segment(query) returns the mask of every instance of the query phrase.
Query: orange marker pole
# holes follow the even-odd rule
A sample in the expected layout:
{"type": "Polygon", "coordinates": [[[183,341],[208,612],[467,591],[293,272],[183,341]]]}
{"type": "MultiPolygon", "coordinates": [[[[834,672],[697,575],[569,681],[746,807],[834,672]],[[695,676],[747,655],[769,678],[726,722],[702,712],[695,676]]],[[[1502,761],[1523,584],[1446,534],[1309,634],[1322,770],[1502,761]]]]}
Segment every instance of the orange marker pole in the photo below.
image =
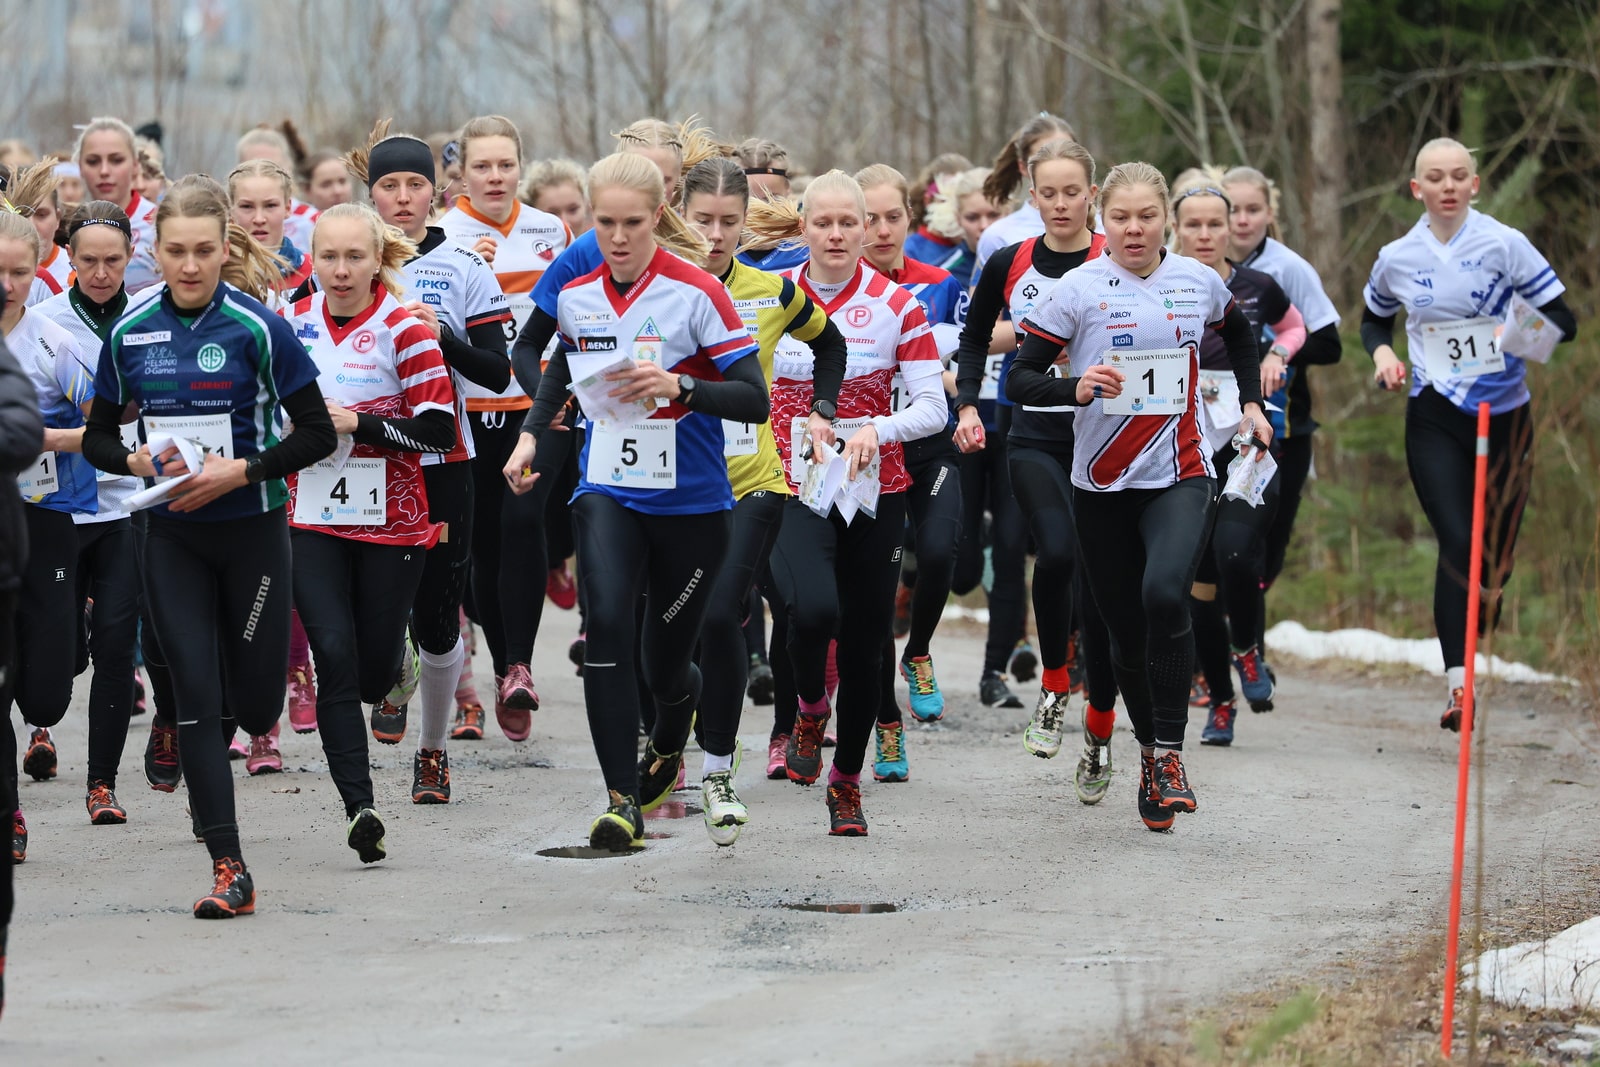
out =
{"type": "Polygon", "coordinates": [[[1474,684],[1480,610],[1487,481],[1490,408],[1488,403],[1480,403],[1478,408],[1472,529],[1466,631],[1464,696],[1460,735],[1457,788],[1447,942],[1447,962],[1441,1024],[1441,1050],[1446,1059],[1451,1058],[1455,1001],[1459,983],[1458,961],[1465,837],[1472,736],[1475,706],[1474,684]]]}

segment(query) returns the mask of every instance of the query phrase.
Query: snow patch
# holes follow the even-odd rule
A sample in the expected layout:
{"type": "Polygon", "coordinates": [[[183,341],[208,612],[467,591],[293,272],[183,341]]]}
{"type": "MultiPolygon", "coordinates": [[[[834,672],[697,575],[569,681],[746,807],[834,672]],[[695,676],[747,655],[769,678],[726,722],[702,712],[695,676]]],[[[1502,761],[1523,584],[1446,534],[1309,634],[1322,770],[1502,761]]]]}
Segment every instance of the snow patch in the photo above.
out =
{"type": "Polygon", "coordinates": [[[1600,1005],[1600,916],[1575,925],[1544,941],[1524,943],[1483,953],[1474,966],[1469,966],[1462,982],[1469,988],[1475,980],[1480,994],[1504,1004],[1532,1009],[1592,1009],[1600,1005]]]}
{"type": "MultiPolygon", "coordinates": [[[[1328,632],[1311,631],[1295,621],[1282,621],[1266,632],[1266,644],[1269,651],[1286,653],[1303,659],[1340,659],[1366,663],[1393,663],[1410,664],[1434,675],[1442,676],[1445,672],[1442,653],[1436,639],[1398,639],[1369,629],[1347,629],[1328,632]]],[[[1497,657],[1486,657],[1479,653],[1475,670],[1480,677],[1493,677],[1501,681],[1572,684],[1570,679],[1536,670],[1524,664],[1509,662],[1497,657]]]]}

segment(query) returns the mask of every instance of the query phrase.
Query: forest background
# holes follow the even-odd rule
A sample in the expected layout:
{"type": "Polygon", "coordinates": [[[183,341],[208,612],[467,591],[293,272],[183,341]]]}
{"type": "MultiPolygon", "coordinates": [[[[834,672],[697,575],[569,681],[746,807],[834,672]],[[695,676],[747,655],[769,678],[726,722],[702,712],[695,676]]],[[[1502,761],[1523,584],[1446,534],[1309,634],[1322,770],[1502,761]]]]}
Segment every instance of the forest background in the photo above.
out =
{"type": "Polygon", "coordinates": [[[1420,212],[1405,187],[1416,148],[1430,137],[1452,134],[1478,150],[1483,209],[1528,233],[1566,282],[1581,338],[1530,374],[1535,406],[1535,486],[1494,652],[1578,677],[1600,692],[1600,328],[1594,317],[1600,281],[1600,9],[1590,0],[1415,0],[1131,0],[914,0],[876,5],[845,0],[526,0],[405,0],[250,4],[237,0],[6,0],[0,7],[0,93],[11,103],[0,133],[57,152],[73,142],[73,125],[99,113],[164,123],[169,173],[227,169],[234,139],[249,126],[293,116],[311,146],[352,146],[381,115],[418,134],[449,129],[475,113],[502,112],[520,123],[530,158],[566,155],[587,163],[608,151],[610,133],[635,117],[700,115],[728,140],[756,134],[785,142],[797,167],[812,173],[884,160],[911,174],[938,153],[956,151],[987,164],[1026,117],[1043,109],[1068,117],[1102,165],[1145,158],[1171,174],[1198,162],[1256,165],[1280,184],[1282,238],[1318,266],[1343,316],[1344,362],[1316,372],[1316,465],[1286,572],[1270,602],[1273,615],[1323,629],[1364,625],[1402,636],[1431,635],[1432,539],[1409,484],[1403,450],[1403,400],[1374,390],[1359,338],[1360,288],[1379,246],[1403,233],[1420,212]]]}

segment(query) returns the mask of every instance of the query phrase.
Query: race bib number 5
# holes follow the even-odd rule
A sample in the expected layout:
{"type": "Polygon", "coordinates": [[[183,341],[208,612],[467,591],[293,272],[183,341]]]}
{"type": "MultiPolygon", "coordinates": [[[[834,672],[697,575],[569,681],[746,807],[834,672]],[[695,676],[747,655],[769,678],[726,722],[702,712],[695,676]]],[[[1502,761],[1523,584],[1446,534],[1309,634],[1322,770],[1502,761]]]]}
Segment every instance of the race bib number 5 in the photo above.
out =
{"type": "Polygon", "coordinates": [[[1189,376],[1191,354],[1188,349],[1106,352],[1103,363],[1122,372],[1125,376],[1120,396],[1102,400],[1102,410],[1109,415],[1150,415],[1169,416],[1187,411],[1192,385],[1189,376]]]}
{"type": "Polygon", "coordinates": [[[1505,369],[1504,356],[1497,342],[1496,332],[1501,323],[1491,318],[1479,318],[1423,324],[1422,335],[1427,373],[1431,380],[1443,383],[1501,372],[1505,369]]]}
{"type": "Polygon", "coordinates": [[[385,524],[387,511],[386,486],[386,461],[379,457],[347,459],[342,468],[325,459],[299,473],[296,491],[294,521],[306,525],[345,526],[381,526],[385,524]]]}
{"type": "Polygon", "coordinates": [[[608,485],[639,489],[676,489],[676,421],[668,419],[655,419],[629,423],[605,420],[594,423],[589,436],[589,453],[586,475],[590,483],[599,486],[608,485]]]}

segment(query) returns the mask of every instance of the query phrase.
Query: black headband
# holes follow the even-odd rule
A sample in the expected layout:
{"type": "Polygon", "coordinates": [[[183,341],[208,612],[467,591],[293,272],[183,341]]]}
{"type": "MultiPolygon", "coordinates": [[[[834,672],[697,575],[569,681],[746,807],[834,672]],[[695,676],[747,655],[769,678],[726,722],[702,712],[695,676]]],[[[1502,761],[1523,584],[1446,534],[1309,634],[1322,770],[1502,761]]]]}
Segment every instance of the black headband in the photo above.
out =
{"type": "Polygon", "coordinates": [[[784,168],[778,168],[777,167],[747,167],[743,169],[743,173],[747,176],[756,175],[773,175],[787,178],[789,174],[788,170],[784,168]]]}
{"type": "Polygon", "coordinates": [[[132,236],[130,223],[125,219],[90,217],[75,220],[68,225],[67,231],[69,240],[84,228],[94,225],[104,225],[111,226],[117,229],[131,242],[132,236]]]}
{"type": "Polygon", "coordinates": [[[369,189],[385,176],[395,173],[414,173],[423,176],[431,184],[435,184],[435,171],[434,158],[431,148],[423,141],[409,137],[397,136],[385,140],[374,146],[369,153],[367,182],[369,189]]]}

